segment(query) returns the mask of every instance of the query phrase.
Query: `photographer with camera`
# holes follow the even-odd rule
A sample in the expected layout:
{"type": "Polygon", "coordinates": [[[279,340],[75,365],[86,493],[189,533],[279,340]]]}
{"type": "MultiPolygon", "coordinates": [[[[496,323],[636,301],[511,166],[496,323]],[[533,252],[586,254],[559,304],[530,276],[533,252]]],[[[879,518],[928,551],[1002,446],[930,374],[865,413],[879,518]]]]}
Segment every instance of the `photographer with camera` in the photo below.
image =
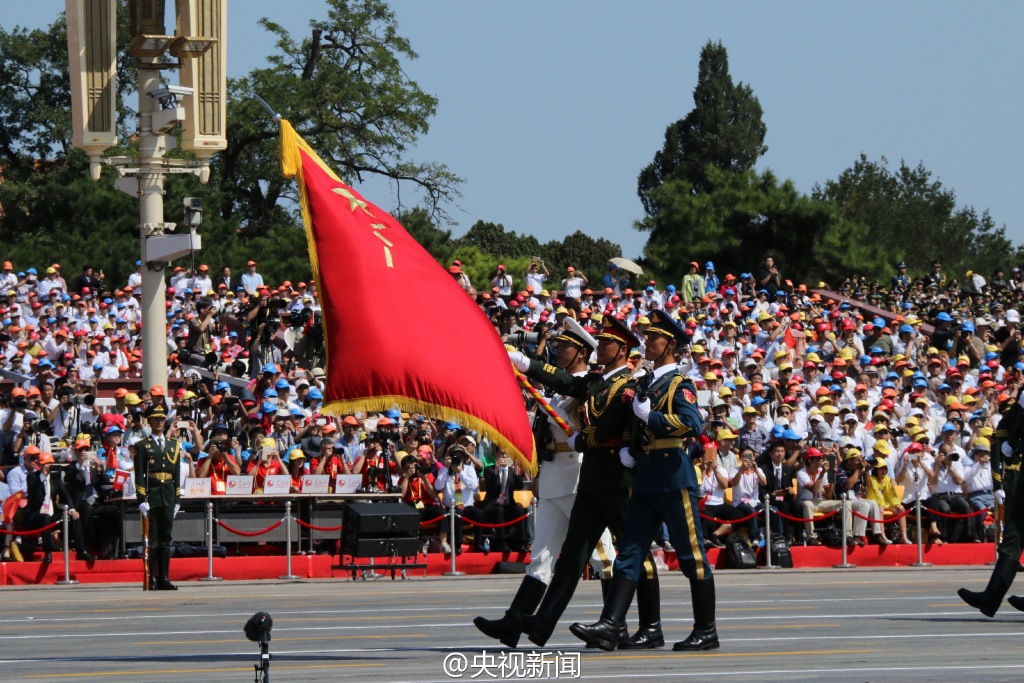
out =
{"type": "Polygon", "coordinates": [[[277,443],[273,438],[267,437],[260,442],[259,454],[251,458],[246,470],[246,474],[254,477],[254,492],[262,492],[267,476],[287,474],[287,470],[281,458],[277,443]]]}
{"type": "Polygon", "coordinates": [[[15,442],[24,430],[25,415],[28,407],[26,392],[22,387],[15,387],[10,394],[2,400],[3,407],[0,411],[0,449],[0,467],[9,468],[18,465],[18,452],[15,448],[15,442]]]}
{"type": "MultiPolygon", "coordinates": [[[[406,455],[400,460],[401,474],[398,485],[404,503],[410,505],[419,511],[421,518],[421,525],[442,518],[445,512],[443,508],[437,504],[437,493],[434,487],[435,476],[431,469],[422,465],[414,455],[406,455]]],[[[437,530],[442,539],[447,539],[447,534],[444,524],[439,523],[437,530]]],[[[421,534],[432,534],[434,528],[430,526],[421,527],[421,534]]]]}
{"type": "Polygon", "coordinates": [[[211,478],[211,492],[215,495],[222,495],[226,493],[226,478],[230,475],[241,475],[241,468],[232,452],[232,445],[226,435],[211,439],[208,443],[207,457],[202,459],[197,470],[198,478],[211,478]]]}
{"type": "MultiPolygon", "coordinates": [[[[938,447],[935,457],[935,465],[928,478],[929,489],[931,494],[924,504],[928,509],[943,513],[967,514],[971,512],[971,507],[961,491],[964,480],[964,472],[960,457],[952,444],[944,441],[938,447]]],[[[937,521],[941,536],[946,542],[955,543],[963,542],[969,535],[973,535],[973,530],[968,530],[967,519],[949,519],[941,516],[937,521]]],[[[943,431],[952,426],[947,423],[943,431]]]]}
{"type": "Polygon", "coordinates": [[[54,435],[58,440],[67,437],[74,437],[81,432],[84,425],[95,421],[97,416],[93,406],[95,402],[95,384],[88,392],[83,391],[84,387],[65,384],[57,390],[59,404],[58,417],[58,423],[54,425],[54,435]]]}
{"type": "MultiPolygon", "coordinates": [[[[444,525],[439,534],[443,552],[450,553],[454,547],[456,554],[461,554],[463,539],[463,518],[478,522],[484,522],[484,514],[474,503],[474,497],[479,487],[479,480],[475,469],[470,462],[464,447],[454,446],[445,452],[441,460],[443,468],[437,474],[434,481],[435,490],[443,493],[441,503],[444,508],[450,511],[453,505],[456,511],[455,522],[455,535],[453,547],[447,543],[447,525],[444,525]]],[[[477,528],[474,532],[476,540],[476,551],[482,550],[482,530],[477,528]]]]}

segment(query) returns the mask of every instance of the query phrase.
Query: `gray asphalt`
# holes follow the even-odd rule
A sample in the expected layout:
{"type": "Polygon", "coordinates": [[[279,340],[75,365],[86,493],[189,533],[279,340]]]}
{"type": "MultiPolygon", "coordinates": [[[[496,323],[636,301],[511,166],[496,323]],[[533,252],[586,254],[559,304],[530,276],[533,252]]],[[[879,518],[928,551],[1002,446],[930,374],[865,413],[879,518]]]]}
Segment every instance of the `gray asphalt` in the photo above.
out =
{"type": "Polygon", "coordinates": [[[259,648],[243,636],[242,624],[259,609],[273,614],[272,681],[452,681],[443,664],[463,658],[468,667],[461,680],[494,680],[501,677],[501,664],[531,666],[529,672],[579,671],[582,679],[702,678],[757,681],[1014,681],[1024,680],[1024,615],[1005,604],[995,619],[989,620],[961,604],[954,591],[961,585],[982,589],[990,569],[977,568],[733,571],[717,572],[720,650],[691,656],[670,652],[671,642],[687,636],[691,623],[687,584],[678,572],[662,577],[663,614],[669,649],[636,653],[587,651],[566,629],[572,621],[595,622],[601,610],[598,581],[583,582],[547,649],[523,647],[514,655],[478,633],[470,621],[476,615],[499,616],[507,606],[521,578],[506,576],[353,581],[189,583],[176,592],[143,593],[137,586],[5,587],[0,595],[0,678],[4,681],[252,681],[259,648]]]}

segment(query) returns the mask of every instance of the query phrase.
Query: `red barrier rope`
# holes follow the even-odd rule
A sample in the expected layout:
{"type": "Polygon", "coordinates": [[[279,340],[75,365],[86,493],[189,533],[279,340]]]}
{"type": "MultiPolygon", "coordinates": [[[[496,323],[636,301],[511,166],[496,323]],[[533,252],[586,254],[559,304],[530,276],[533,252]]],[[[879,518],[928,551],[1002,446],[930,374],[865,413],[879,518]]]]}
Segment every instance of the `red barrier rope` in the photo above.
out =
{"type": "Polygon", "coordinates": [[[253,537],[265,534],[275,529],[283,523],[283,519],[278,521],[265,529],[253,532],[248,532],[235,529],[219,520],[216,520],[217,524],[226,530],[234,534],[247,537],[253,537]]]}
{"type": "Polygon", "coordinates": [[[339,531],[342,529],[342,525],[327,527],[317,526],[303,521],[299,519],[295,519],[296,523],[301,526],[312,530],[321,531],[339,531]]]}
{"type": "Polygon", "coordinates": [[[871,523],[879,523],[883,524],[897,521],[907,516],[913,512],[912,507],[899,514],[887,519],[875,519],[861,514],[854,510],[851,510],[852,515],[871,523]]]}
{"type": "Polygon", "coordinates": [[[0,529],[0,534],[14,536],[32,536],[39,535],[54,528],[60,524],[62,520],[58,520],[40,529],[18,532],[20,531],[9,531],[0,529]]]}
{"type": "Polygon", "coordinates": [[[435,525],[436,524],[443,520],[447,520],[447,515],[423,522],[420,522],[420,527],[423,528],[435,525]]]}
{"type": "Polygon", "coordinates": [[[756,512],[737,519],[727,520],[714,518],[701,513],[700,514],[700,518],[719,524],[739,524],[759,516],[762,513],[756,512]]]}
{"type": "Polygon", "coordinates": [[[951,519],[963,519],[975,517],[979,515],[985,514],[988,512],[988,508],[983,508],[983,509],[969,513],[964,514],[952,513],[944,513],[933,509],[929,509],[930,512],[940,517],[951,519]]]}
{"type": "Polygon", "coordinates": [[[804,523],[817,521],[829,518],[839,513],[839,508],[831,512],[825,513],[820,517],[812,518],[800,518],[791,516],[780,511],[773,511],[779,516],[787,520],[798,523],[804,523]]]}
{"type": "Polygon", "coordinates": [[[525,519],[531,515],[527,513],[513,520],[504,522],[505,523],[490,524],[481,522],[477,522],[463,517],[464,524],[469,524],[469,525],[492,529],[507,527],[517,523],[525,519]]]}

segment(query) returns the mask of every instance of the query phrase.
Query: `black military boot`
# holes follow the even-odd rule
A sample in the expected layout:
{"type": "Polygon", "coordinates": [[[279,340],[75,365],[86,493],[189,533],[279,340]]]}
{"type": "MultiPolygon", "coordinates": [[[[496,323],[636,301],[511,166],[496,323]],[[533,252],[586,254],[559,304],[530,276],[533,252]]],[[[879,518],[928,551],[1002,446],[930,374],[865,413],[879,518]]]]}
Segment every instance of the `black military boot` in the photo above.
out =
{"type": "Polygon", "coordinates": [[[701,580],[691,579],[690,584],[694,618],[694,627],[691,633],[685,640],[675,643],[673,647],[673,651],[700,651],[720,648],[715,621],[715,588],[713,575],[701,580]]]}
{"type": "Polygon", "coordinates": [[[619,649],[651,649],[663,647],[665,643],[660,621],[660,586],[657,574],[649,578],[641,578],[637,586],[637,603],[639,618],[639,630],[631,637],[626,639],[619,644],[619,649]]]}
{"type": "Polygon", "coordinates": [[[559,619],[568,605],[576,588],[576,577],[567,577],[556,572],[536,614],[532,615],[524,615],[522,622],[522,632],[528,636],[529,640],[539,647],[543,647],[553,632],[559,619]]]}
{"type": "Polygon", "coordinates": [[[590,625],[575,623],[570,626],[571,633],[590,645],[594,645],[606,651],[614,651],[622,641],[629,637],[624,620],[638,583],[618,573],[613,576],[606,601],[599,621],[590,625]]]}
{"type": "Polygon", "coordinates": [[[159,549],[159,558],[160,574],[157,579],[157,590],[170,591],[177,590],[176,586],[169,581],[169,573],[170,547],[159,549]]]}
{"type": "MultiPolygon", "coordinates": [[[[986,589],[981,592],[973,592],[962,588],[957,591],[959,597],[969,605],[981,611],[981,613],[991,618],[995,615],[1011,585],[1020,567],[1018,562],[999,552],[997,560],[986,589]]],[[[1024,611],[1024,600],[1017,597],[1011,597],[1009,601],[1011,605],[1020,610],[1024,611]]]]}
{"type": "Polygon", "coordinates": [[[522,631],[522,620],[524,616],[533,614],[541,602],[547,587],[543,582],[533,576],[525,576],[511,604],[504,617],[496,620],[489,620],[482,617],[476,617],[473,622],[480,631],[489,637],[498,640],[508,647],[516,648],[522,631]]]}

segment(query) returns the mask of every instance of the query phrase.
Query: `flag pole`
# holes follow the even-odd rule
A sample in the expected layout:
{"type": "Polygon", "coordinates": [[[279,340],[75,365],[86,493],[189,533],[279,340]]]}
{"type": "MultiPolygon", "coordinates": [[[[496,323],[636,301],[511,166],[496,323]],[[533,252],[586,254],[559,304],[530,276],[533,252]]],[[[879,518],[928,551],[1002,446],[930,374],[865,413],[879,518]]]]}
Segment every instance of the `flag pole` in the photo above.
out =
{"type": "Polygon", "coordinates": [[[538,404],[567,435],[571,435],[574,431],[539,392],[517,368],[513,367],[513,370],[517,379],[523,388],[526,389],[538,404]]]}

